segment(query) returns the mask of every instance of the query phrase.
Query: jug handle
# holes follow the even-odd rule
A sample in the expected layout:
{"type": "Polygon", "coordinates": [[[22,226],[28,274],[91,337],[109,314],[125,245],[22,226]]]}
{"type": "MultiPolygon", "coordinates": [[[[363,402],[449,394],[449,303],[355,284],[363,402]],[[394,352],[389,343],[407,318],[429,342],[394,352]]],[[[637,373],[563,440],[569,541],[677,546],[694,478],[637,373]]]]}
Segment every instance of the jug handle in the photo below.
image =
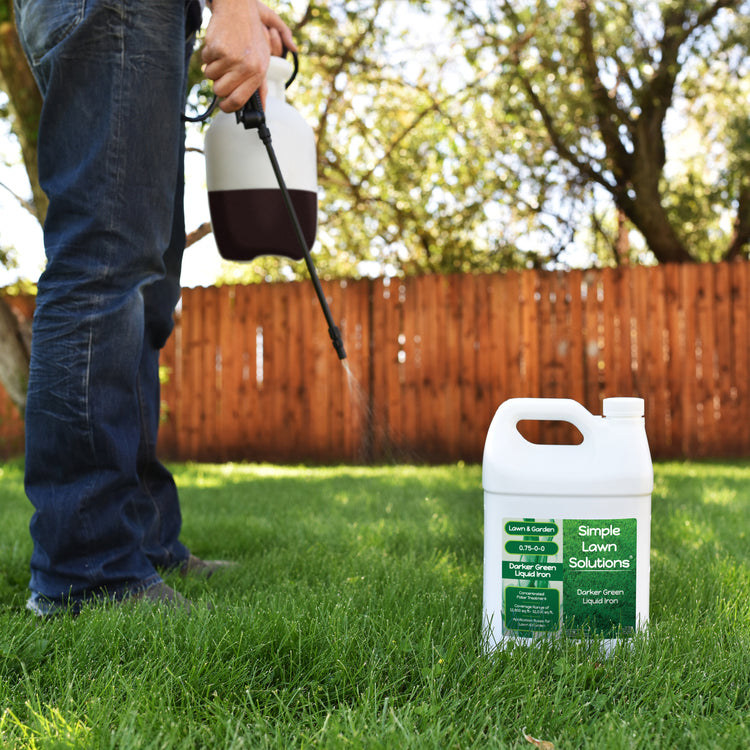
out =
{"type": "Polygon", "coordinates": [[[561,421],[573,424],[580,432],[583,437],[584,442],[591,437],[592,420],[598,419],[575,400],[562,398],[515,398],[505,401],[498,409],[494,419],[502,420],[516,427],[520,421],[526,420],[541,421],[561,421]]]}

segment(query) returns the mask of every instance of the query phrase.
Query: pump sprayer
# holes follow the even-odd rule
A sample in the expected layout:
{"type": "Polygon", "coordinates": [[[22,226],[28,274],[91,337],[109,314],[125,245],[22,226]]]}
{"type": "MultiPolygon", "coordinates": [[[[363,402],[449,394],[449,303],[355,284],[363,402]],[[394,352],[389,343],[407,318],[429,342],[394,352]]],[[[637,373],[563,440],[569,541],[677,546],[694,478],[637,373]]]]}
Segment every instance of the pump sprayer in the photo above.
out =
{"type": "Polygon", "coordinates": [[[298,58],[294,55],[294,71],[290,78],[291,62],[272,56],[267,76],[268,86],[267,113],[263,109],[258,91],[234,116],[218,112],[206,134],[205,145],[209,206],[217,246],[222,257],[235,261],[249,261],[260,255],[280,255],[305,262],[326,320],[333,345],[340,360],[347,359],[340,331],[335,324],[310,254],[317,227],[317,164],[313,132],[295,109],[285,101],[284,91],[296,76],[298,58]],[[281,147],[278,159],[272,143],[271,128],[275,128],[281,147]],[[248,139],[248,130],[257,130],[259,140],[248,139]],[[268,157],[262,158],[263,147],[268,157]],[[288,188],[284,173],[290,181],[288,188]]]}

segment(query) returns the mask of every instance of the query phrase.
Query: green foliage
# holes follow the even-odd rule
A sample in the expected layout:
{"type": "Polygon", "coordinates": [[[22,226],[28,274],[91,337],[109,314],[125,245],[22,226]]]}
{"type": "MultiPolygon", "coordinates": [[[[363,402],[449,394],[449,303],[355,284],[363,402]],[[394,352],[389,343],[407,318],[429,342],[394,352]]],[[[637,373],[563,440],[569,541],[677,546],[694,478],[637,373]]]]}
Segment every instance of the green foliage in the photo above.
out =
{"type": "MultiPolygon", "coordinates": [[[[227,285],[248,284],[264,282],[282,281],[310,277],[303,262],[293,262],[277,256],[261,256],[250,262],[237,263],[222,261],[222,268],[217,281],[218,285],[227,285]]],[[[346,274],[337,264],[334,269],[330,265],[317,264],[316,270],[322,278],[332,273],[337,276],[357,275],[354,273],[346,274]]]]}
{"type": "MultiPolygon", "coordinates": [[[[300,27],[307,67],[297,101],[316,125],[322,186],[320,248],[325,267],[356,274],[358,261],[371,259],[400,273],[488,270],[570,261],[572,248],[588,262],[619,263],[617,209],[644,235],[654,257],[665,260],[718,259],[726,254],[732,236],[741,178],[750,152],[732,122],[748,120],[745,66],[748,36],[737,30],[748,25],[740,0],[713,5],[687,0],[646,4],[532,0],[520,3],[396,3],[362,0],[309,4],[300,27]],[[678,137],[685,128],[714,148],[683,151],[678,137]],[[427,42],[418,32],[422,23],[436,30],[427,42]]],[[[630,261],[642,259],[642,243],[635,242],[630,261]]]]}
{"type": "MultiPolygon", "coordinates": [[[[620,215],[644,237],[651,253],[643,256],[643,240],[635,243],[629,259],[702,260],[747,254],[750,234],[748,43],[750,28],[749,0],[651,0],[647,2],[570,0],[420,2],[416,0],[281,0],[275,5],[294,28],[301,50],[301,72],[288,95],[316,129],[320,185],[320,226],[316,252],[327,275],[492,271],[531,265],[620,263],[620,215]]],[[[265,258],[241,273],[243,279],[280,278],[304,273],[303,267],[265,258]]],[[[194,95],[201,106],[211,97],[196,56],[191,71],[194,95]]],[[[0,0],[0,22],[9,12],[8,0],[0,0]]]]}
{"type": "MultiPolygon", "coordinates": [[[[606,194],[611,205],[618,207],[642,233],[656,257],[665,260],[717,259],[728,253],[734,216],[747,210],[739,202],[738,170],[729,165],[747,162],[750,151],[734,134],[733,119],[748,120],[746,81],[748,4],[739,0],[707,3],[696,0],[673,0],[649,3],[527,0],[489,4],[489,21],[469,2],[455,3],[454,14],[461,28],[474,35],[474,50],[470,56],[478,75],[486,71],[485,86],[492,96],[494,122],[504,124],[513,136],[502,139],[497,172],[516,170],[531,198],[521,210],[532,227],[551,219],[554,234],[565,244],[580,226],[585,229],[591,185],[598,187],[597,202],[606,194]],[[689,129],[699,146],[685,152],[677,137],[689,129]],[[706,112],[711,112],[711,131],[707,126],[706,112]]],[[[604,225],[595,222],[590,229],[599,233],[604,225]]],[[[747,235],[741,241],[747,254],[747,235]]],[[[496,195],[505,195],[500,185],[496,195]]]]}
{"type": "Polygon", "coordinates": [[[749,67],[746,54],[735,45],[727,42],[726,49],[714,51],[714,56],[704,59],[696,58],[686,68],[685,97],[676,110],[689,127],[675,136],[675,149],[681,155],[666,173],[668,184],[664,186],[665,203],[674,224],[695,256],[702,260],[719,260],[732,235],[742,189],[747,187],[750,168],[750,112],[744,104],[750,100],[749,67]]]}

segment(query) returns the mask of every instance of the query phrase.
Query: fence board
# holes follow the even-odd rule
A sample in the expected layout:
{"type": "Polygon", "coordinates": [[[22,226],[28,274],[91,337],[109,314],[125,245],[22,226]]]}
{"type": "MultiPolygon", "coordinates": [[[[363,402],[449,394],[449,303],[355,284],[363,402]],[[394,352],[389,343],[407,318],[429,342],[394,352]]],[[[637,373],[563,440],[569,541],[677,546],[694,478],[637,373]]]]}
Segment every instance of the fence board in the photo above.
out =
{"type": "Polygon", "coordinates": [[[603,269],[601,276],[601,282],[603,293],[603,334],[607,345],[604,350],[603,363],[603,373],[606,391],[612,395],[623,394],[622,387],[623,377],[629,369],[630,357],[630,351],[624,349],[623,334],[623,326],[629,314],[629,309],[623,302],[629,298],[623,295],[622,273],[617,269],[603,269]],[[623,362],[627,358],[628,366],[623,362]]]}
{"type": "Polygon", "coordinates": [[[748,321],[750,314],[750,276],[748,263],[731,263],[729,274],[733,300],[730,338],[734,361],[732,388],[734,403],[733,411],[727,418],[731,420],[735,438],[729,451],[732,456],[741,454],[743,447],[750,445],[750,422],[747,405],[750,398],[750,355],[748,321]]]}
{"type": "Polygon", "coordinates": [[[235,311],[237,323],[237,329],[234,342],[235,352],[234,362],[237,369],[232,378],[238,393],[238,415],[239,423],[235,428],[239,441],[233,448],[231,458],[238,460],[246,456],[251,458],[251,428],[253,417],[258,418],[254,406],[257,395],[255,349],[256,327],[252,308],[255,298],[252,294],[242,294],[238,288],[235,297],[235,311]]]}
{"type": "Polygon", "coordinates": [[[665,307],[667,312],[666,335],[667,359],[666,388],[669,396],[668,411],[666,416],[668,427],[666,439],[662,449],[665,455],[676,456],[680,454],[684,419],[682,406],[679,396],[682,389],[684,374],[684,317],[682,303],[680,267],[674,264],[664,266],[664,285],[665,307]]]}
{"type": "MultiPolygon", "coordinates": [[[[564,395],[564,387],[561,381],[561,375],[557,357],[558,338],[559,334],[557,316],[558,311],[557,296],[559,289],[556,277],[550,273],[539,277],[535,292],[539,314],[535,316],[536,320],[538,363],[539,375],[538,388],[540,392],[549,393],[550,397],[557,398],[564,395]]],[[[547,425],[546,437],[550,442],[559,443],[563,439],[562,435],[563,425],[558,422],[547,425]]]]}
{"type": "Polygon", "coordinates": [[[583,315],[581,291],[583,280],[583,273],[579,270],[572,270],[568,275],[570,301],[569,310],[569,343],[567,351],[567,365],[569,373],[570,397],[582,404],[585,400],[584,359],[584,342],[582,337],[583,323],[583,315]]]}
{"type": "MultiPolygon", "coordinates": [[[[172,337],[163,353],[161,451],[167,458],[180,459],[300,461],[481,460],[484,440],[493,413],[504,399],[520,396],[573,398],[599,414],[603,396],[638,395],[646,399],[647,431],[653,454],[658,457],[738,456],[750,454],[750,263],[736,261],[728,264],[645,267],[562,272],[527,271],[479,276],[443,276],[324,283],[324,290],[348,351],[348,372],[338,362],[310,282],[185,290],[172,337]]],[[[6,456],[23,450],[23,424],[6,399],[0,406],[0,449],[6,456]]],[[[549,441],[568,439],[557,425],[537,425],[528,438],[549,441]]]]}
{"type": "Polygon", "coordinates": [[[460,421],[461,431],[458,455],[461,459],[476,455],[482,448],[486,430],[480,430],[481,417],[479,409],[481,389],[479,385],[478,356],[479,347],[478,332],[479,326],[477,300],[482,292],[476,276],[467,274],[455,277],[460,281],[457,290],[461,306],[461,330],[460,334],[461,356],[461,371],[460,376],[461,398],[460,421]]]}
{"type": "MultiPolygon", "coordinates": [[[[539,300],[537,289],[538,275],[522,274],[520,303],[521,311],[520,367],[521,385],[521,395],[527,397],[539,391],[540,378],[539,355],[539,320],[535,313],[539,300]]],[[[530,423],[526,428],[524,434],[527,439],[535,442],[541,440],[540,427],[537,423],[530,423]]]]}
{"type": "Polygon", "coordinates": [[[197,397],[203,390],[204,380],[203,376],[204,368],[203,356],[205,351],[204,343],[201,339],[202,331],[202,298],[206,290],[195,289],[183,296],[183,310],[182,323],[185,334],[183,338],[183,376],[191,391],[196,397],[190,398],[186,388],[182,389],[183,403],[179,405],[184,418],[181,428],[183,436],[186,453],[199,459],[203,457],[202,426],[206,399],[197,397]]]}
{"type": "Polygon", "coordinates": [[[583,312],[582,321],[582,331],[584,351],[584,404],[590,404],[599,402],[600,398],[599,380],[601,375],[600,370],[599,311],[598,291],[600,286],[600,276],[590,271],[584,275],[582,308],[583,312]]]}
{"type": "Polygon", "coordinates": [[[444,380],[443,363],[445,355],[443,339],[444,329],[444,315],[443,310],[445,302],[443,296],[444,284],[430,279],[430,283],[423,284],[424,298],[423,332],[424,346],[423,353],[425,398],[422,405],[422,413],[426,416],[424,433],[421,447],[428,453],[438,454],[441,449],[436,437],[444,433],[447,428],[443,421],[443,410],[438,406],[444,402],[444,395],[439,386],[440,381],[444,380]]]}
{"type": "MultiPolygon", "coordinates": [[[[475,276],[475,282],[473,316],[474,317],[475,365],[474,401],[475,421],[473,429],[485,437],[493,414],[493,407],[497,407],[492,399],[491,386],[493,354],[490,344],[491,336],[491,312],[493,291],[486,276],[475,276]]],[[[475,441],[472,455],[478,455],[475,441]]],[[[483,442],[481,446],[483,451],[483,442]]]]}
{"type": "Polygon", "coordinates": [[[717,444],[721,446],[721,453],[731,452],[731,446],[736,440],[736,417],[732,395],[733,365],[733,354],[731,344],[731,322],[732,288],[729,277],[729,266],[725,264],[715,268],[714,279],[714,298],[713,302],[714,314],[715,342],[715,379],[714,396],[716,439],[717,444]]]}
{"type": "Polygon", "coordinates": [[[501,388],[495,399],[496,407],[508,398],[524,396],[522,356],[521,335],[521,309],[522,301],[521,282],[522,274],[511,272],[497,278],[501,280],[499,288],[503,292],[499,296],[499,304],[493,310],[492,334],[503,342],[500,349],[501,359],[496,363],[501,374],[498,379],[501,388]]]}

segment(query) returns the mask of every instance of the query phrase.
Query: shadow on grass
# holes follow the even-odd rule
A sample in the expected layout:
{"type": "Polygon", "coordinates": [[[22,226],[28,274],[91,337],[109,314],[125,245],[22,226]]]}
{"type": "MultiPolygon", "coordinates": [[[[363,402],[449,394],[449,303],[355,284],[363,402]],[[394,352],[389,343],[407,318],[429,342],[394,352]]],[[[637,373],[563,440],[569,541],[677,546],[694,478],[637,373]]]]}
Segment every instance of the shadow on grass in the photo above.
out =
{"type": "Polygon", "coordinates": [[[716,607],[739,601],[745,606],[750,579],[750,524],[747,519],[750,502],[750,465],[737,462],[674,463],[659,463],[655,468],[655,487],[652,499],[652,615],[657,619],[668,614],[677,617],[693,616],[697,612],[707,613],[716,607]]]}
{"type": "Polygon", "coordinates": [[[353,579],[390,566],[420,566],[429,560],[435,572],[455,568],[472,569],[474,578],[481,573],[482,551],[482,493],[479,467],[304,467],[187,465],[178,472],[183,506],[185,539],[197,554],[222,555],[244,560],[255,567],[257,584],[261,585],[264,575],[276,581],[281,570],[287,578],[320,581],[344,574],[353,579]]]}

